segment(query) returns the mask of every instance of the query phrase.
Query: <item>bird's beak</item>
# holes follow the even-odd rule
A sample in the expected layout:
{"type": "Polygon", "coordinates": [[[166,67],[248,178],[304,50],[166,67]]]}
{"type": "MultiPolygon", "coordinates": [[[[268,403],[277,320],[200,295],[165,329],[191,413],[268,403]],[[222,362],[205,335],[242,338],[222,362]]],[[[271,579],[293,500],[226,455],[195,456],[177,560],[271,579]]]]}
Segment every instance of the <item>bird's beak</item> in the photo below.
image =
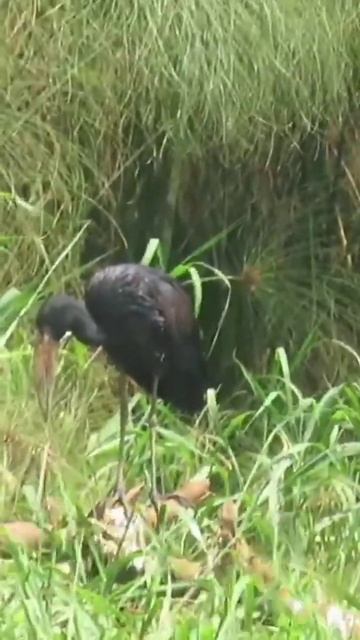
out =
{"type": "Polygon", "coordinates": [[[39,390],[47,388],[53,384],[55,379],[56,371],[57,358],[60,345],[57,341],[53,340],[49,334],[45,333],[40,335],[34,349],[34,372],[36,385],[39,390]]]}
{"type": "Polygon", "coordinates": [[[36,390],[40,406],[43,411],[47,415],[50,408],[52,394],[54,387],[56,376],[59,349],[68,342],[72,334],[69,332],[59,341],[54,340],[47,332],[40,335],[34,348],[34,374],[36,390]]]}

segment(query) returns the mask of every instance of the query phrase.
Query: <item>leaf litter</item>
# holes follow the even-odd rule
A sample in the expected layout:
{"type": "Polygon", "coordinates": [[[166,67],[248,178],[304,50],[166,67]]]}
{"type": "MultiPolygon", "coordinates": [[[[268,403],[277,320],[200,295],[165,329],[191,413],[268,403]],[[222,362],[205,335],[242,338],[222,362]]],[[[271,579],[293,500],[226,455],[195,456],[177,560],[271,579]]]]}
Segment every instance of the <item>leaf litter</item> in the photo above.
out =
{"type": "MultiPolygon", "coordinates": [[[[278,601],[283,604],[291,615],[303,621],[315,615],[321,616],[328,630],[338,632],[343,640],[360,639],[360,615],[321,595],[313,605],[306,604],[291,593],[288,588],[283,586],[272,563],[265,559],[243,536],[238,534],[239,506],[238,501],[227,499],[218,511],[218,526],[212,542],[211,562],[172,556],[168,556],[168,566],[174,578],[190,585],[184,603],[201,589],[197,583],[200,579],[213,575],[220,581],[236,569],[255,578],[257,586],[265,592],[277,593],[278,601]]],[[[119,557],[132,556],[132,563],[137,573],[146,571],[145,556],[154,533],[157,529],[182,518],[188,512],[196,513],[197,508],[212,496],[209,479],[196,477],[173,492],[159,497],[159,512],[142,500],[144,482],[129,488],[124,501],[120,502],[116,497],[108,498],[94,507],[88,519],[96,529],[95,536],[105,557],[111,562],[119,557]]],[[[50,520],[48,531],[29,521],[3,522],[0,527],[0,553],[4,554],[13,545],[23,546],[28,552],[39,552],[48,546],[50,532],[66,528],[66,517],[60,501],[48,496],[44,501],[50,520]]]]}

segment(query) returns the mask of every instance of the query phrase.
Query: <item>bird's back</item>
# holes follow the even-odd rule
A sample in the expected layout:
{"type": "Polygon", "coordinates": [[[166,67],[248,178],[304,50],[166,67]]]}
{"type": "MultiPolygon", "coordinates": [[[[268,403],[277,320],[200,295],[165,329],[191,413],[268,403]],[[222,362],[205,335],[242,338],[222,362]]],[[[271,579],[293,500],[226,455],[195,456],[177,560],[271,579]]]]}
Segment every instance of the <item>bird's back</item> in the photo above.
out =
{"type": "Polygon", "coordinates": [[[202,353],[198,326],[194,317],[190,298],[180,284],[160,270],[136,264],[122,264],[105,268],[94,275],[90,282],[85,295],[86,306],[97,324],[106,337],[104,346],[113,363],[122,368],[141,386],[151,393],[155,374],[159,373],[158,395],[165,401],[169,402],[180,410],[194,412],[202,407],[206,381],[205,362],[202,353]]]}

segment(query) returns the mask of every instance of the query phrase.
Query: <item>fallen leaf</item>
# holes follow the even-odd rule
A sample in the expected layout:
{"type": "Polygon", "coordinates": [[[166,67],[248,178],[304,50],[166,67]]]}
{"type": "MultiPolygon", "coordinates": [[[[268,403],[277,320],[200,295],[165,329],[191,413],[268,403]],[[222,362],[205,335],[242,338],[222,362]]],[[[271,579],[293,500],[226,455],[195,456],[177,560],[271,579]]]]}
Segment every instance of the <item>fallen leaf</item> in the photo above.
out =
{"type": "Polygon", "coordinates": [[[224,503],[220,511],[220,523],[221,535],[223,539],[230,540],[235,538],[236,532],[236,527],[238,515],[238,504],[234,501],[228,501],[224,503]]]}
{"type": "Polygon", "coordinates": [[[205,479],[201,480],[194,480],[187,483],[182,487],[178,489],[174,492],[165,496],[165,500],[173,499],[177,499],[181,502],[182,501],[189,506],[195,506],[200,503],[210,495],[210,483],[209,479],[205,479]]]}
{"type": "Polygon", "coordinates": [[[8,541],[18,543],[30,549],[34,549],[39,548],[45,539],[45,534],[41,529],[31,522],[23,521],[13,521],[15,522],[2,523],[0,527],[0,541],[4,543],[8,541]]]}
{"type": "Polygon", "coordinates": [[[100,522],[104,517],[105,511],[113,509],[116,509],[120,506],[123,510],[125,502],[125,507],[133,509],[145,485],[144,483],[140,483],[127,491],[122,502],[117,495],[110,496],[100,501],[95,505],[90,513],[90,517],[94,516],[100,522]]]}
{"type": "Polygon", "coordinates": [[[126,493],[125,502],[130,506],[134,506],[138,499],[145,485],[145,483],[140,483],[131,489],[126,493]]]}
{"type": "Polygon", "coordinates": [[[276,581],[276,577],[275,572],[271,564],[263,559],[256,555],[253,555],[249,562],[249,568],[252,572],[254,574],[261,578],[264,583],[268,585],[272,584],[276,581]]]}
{"type": "MultiPolygon", "coordinates": [[[[165,509],[165,517],[167,521],[171,521],[176,518],[180,516],[181,512],[184,512],[184,508],[189,508],[187,501],[185,505],[178,499],[174,497],[167,497],[159,499],[159,509],[165,509]]],[[[148,507],[144,514],[145,519],[148,525],[152,527],[156,527],[158,523],[158,515],[154,507],[148,507]]]]}
{"type": "Polygon", "coordinates": [[[188,581],[193,580],[198,578],[202,570],[202,564],[199,562],[190,561],[184,558],[180,558],[170,557],[169,562],[170,567],[176,579],[188,581]]]}
{"type": "Polygon", "coordinates": [[[237,560],[250,572],[258,577],[266,584],[270,584],[274,583],[276,579],[275,572],[271,564],[263,559],[243,538],[236,540],[236,546],[235,548],[237,560]]]}

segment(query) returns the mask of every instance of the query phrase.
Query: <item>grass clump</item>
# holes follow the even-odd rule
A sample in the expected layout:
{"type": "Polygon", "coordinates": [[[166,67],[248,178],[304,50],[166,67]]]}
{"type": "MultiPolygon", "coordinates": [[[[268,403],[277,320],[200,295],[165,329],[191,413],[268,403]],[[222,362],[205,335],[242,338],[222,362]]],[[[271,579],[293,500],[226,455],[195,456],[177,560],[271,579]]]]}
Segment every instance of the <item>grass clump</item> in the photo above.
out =
{"type": "MultiPolygon", "coordinates": [[[[44,543],[40,551],[15,544],[4,555],[4,533],[1,529],[2,553],[0,576],[4,616],[0,618],[0,628],[5,637],[52,638],[112,637],[143,638],[227,637],[236,632],[239,637],[303,637],[304,633],[326,638],[334,635],[326,619],[332,602],[356,613],[358,582],[356,564],[358,541],[358,474],[359,388],[355,383],[332,389],[317,399],[303,395],[293,382],[284,350],[278,350],[273,370],[263,379],[246,373],[254,400],[243,412],[218,407],[210,394],[208,407],[197,425],[185,423],[163,406],[158,408],[159,432],[157,448],[160,488],[172,496],[194,476],[199,488],[209,476],[212,493],[189,511],[174,501],[179,518],[162,520],[158,533],[146,533],[145,542],[129,555],[120,552],[118,559],[106,555],[96,526],[88,514],[111,491],[117,454],[118,415],[113,413],[117,403],[112,370],[96,359],[90,366],[86,349],[75,344],[64,354],[50,420],[43,422],[31,381],[31,347],[20,344],[1,352],[0,412],[2,440],[1,489],[2,521],[31,521],[43,531],[44,543]],[[303,617],[293,612],[300,601],[306,609],[303,617]],[[129,570],[133,562],[144,569],[139,573],[129,570]]],[[[126,440],[127,480],[129,488],[147,480],[146,471],[149,466],[148,434],[144,424],[145,400],[136,393],[131,400],[131,424],[126,440]]],[[[107,547],[114,529],[104,537],[107,547]]]]}
{"type": "MultiPolygon", "coordinates": [[[[357,132],[359,9],[355,1],[278,1],[186,4],[180,10],[167,0],[86,3],[14,1],[0,6],[0,152],[0,343],[1,521],[33,522],[47,538],[43,549],[26,549],[16,544],[1,557],[0,633],[7,638],[163,638],[292,637],[332,637],[327,604],[332,601],[357,611],[358,483],[359,390],[358,385],[358,248],[359,168],[356,158],[357,132]],[[74,344],[65,355],[50,421],[41,417],[31,381],[32,307],[42,293],[57,289],[82,291],[82,278],[100,262],[121,258],[147,258],[191,280],[219,380],[235,394],[218,406],[212,396],[199,424],[189,425],[163,407],[159,412],[158,458],[163,492],[172,493],[198,473],[209,474],[213,493],[192,511],[160,528],[134,556],[146,564],[144,573],[125,572],[134,557],[108,561],[88,513],[109,492],[117,450],[116,394],[111,372],[99,361],[90,363],[86,349],[74,344]],[[232,548],[224,567],[217,566],[221,515],[235,504],[229,531],[232,548]],[[48,499],[66,515],[55,526],[48,499]],[[300,600],[306,608],[303,618],[294,611],[300,600]]],[[[129,487],[143,481],[149,458],[144,416],[146,402],[136,394],[132,400],[132,425],[126,441],[129,487]]]]}
{"type": "MultiPolygon", "coordinates": [[[[95,260],[125,258],[139,260],[150,237],[160,237],[166,266],[172,268],[203,244],[227,230],[217,243],[210,243],[201,257],[225,273],[241,277],[246,269],[256,269],[260,276],[255,298],[250,294],[244,278],[232,287],[232,301],[214,359],[223,379],[234,380],[234,367],[228,368],[235,346],[239,360],[260,370],[268,349],[274,350],[285,336],[290,357],[310,334],[317,346],[326,334],[358,347],[358,335],[350,328],[357,315],[357,211],[359,206],[356,149],[358,78],[357,32],[359,25],[358,5],[352,0],[290,3],[284,0],[219,4],[214,0],[198,5],[187,4],[180,11],[164,0],[78,4],[42,2],[33,6],[18,0],[1,6],[0,131],[1,146],[0,225],[6,232],[1,239],[0,264],[4,286],[30,284],[43,276],[89,218],[92,222],[70,255],[50,278],[50,285],[64,282],[71,272],[75,289],[84,265],[95,260]]],[[[212,302],[205,311],[208,333],[213,335],[224,303],[224,291],[216,285],[209,285],[212,302]]],[[[330,374],[326,348],[316,350],[321,372],[314,376],[313,388],[324,388],[323,373],[330,374]]]]}

